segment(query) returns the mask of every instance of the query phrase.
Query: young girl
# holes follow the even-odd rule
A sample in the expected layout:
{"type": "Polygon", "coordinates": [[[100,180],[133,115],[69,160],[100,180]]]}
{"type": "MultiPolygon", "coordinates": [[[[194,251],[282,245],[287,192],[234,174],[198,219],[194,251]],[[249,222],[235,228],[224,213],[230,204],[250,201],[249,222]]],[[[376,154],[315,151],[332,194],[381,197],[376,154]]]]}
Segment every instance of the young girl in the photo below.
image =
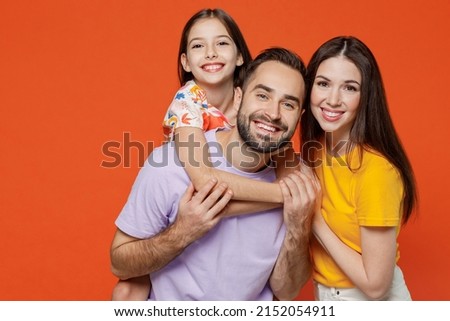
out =
{"type": "Polygon", "coordinates": [[[313,229],[316,239],[312,241],[313,274],[316,300],[412,300],[400,269],[396,264],[399,258],[397,239],[402,224],[407,222],[416,204],[416,191],[412,168],[393,126],[389,113],[381,76],[376,60],[365,44],[353,37],[336,37],[324,43],[313,55],[307,69],[307,85],[306,110],[301,122],[301,128],[303,156],[315,167],[322,186],[323,195],[321,212],[316,213],[313,224],[313,229]]]}
{"type": "MultiPolygon", "coordinates": [[[[212,178],[226,183],[233,192],[234,202],[228,205],[226,214],[231,215],[258,211],[265,208],[280,206],[284,198],[279,185],[255,181],[214,169],[209,161],[209,151],[204,135],[204,131],[220,127],[229,128],[234,126],[241,97],[241,79],[240,74],[251,59],[251,56],[245,41],[237,25],[231,17],[221,9],[205,9],[193,15],[184,27],[180,44],[178,65],[181,88],[170,105],[163,124],[166,141],[174,141],[178,156],[197,191],[212,178]]],[[[149,292],[149,277],[145,276],[125,281],[120,281],[113,291],[113,300],[146,300],[149,292]]],[[[298,168],[298,162],[292,149],[288,148],[283,155],[277,156],[277,177],[281,177],[298,168]]]]}

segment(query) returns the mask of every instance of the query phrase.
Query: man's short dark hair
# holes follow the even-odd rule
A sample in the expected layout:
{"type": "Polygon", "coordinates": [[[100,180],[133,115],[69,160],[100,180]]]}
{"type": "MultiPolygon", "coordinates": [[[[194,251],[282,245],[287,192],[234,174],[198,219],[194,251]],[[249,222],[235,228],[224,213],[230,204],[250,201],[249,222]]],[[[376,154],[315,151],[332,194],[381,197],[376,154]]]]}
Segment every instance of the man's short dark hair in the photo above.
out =
{"type": "Polygon", "coordinates": [[[304,63],[302,59],[295,53],[287,49],[279,47],[273,47],[265,50],[260,53],[254,60],[250,62],[246,69],[244,74],[243,89],[244,91],[251,77],[259,65],[265,62],[270,61],[276,61],[284,64],[300,72],[300,73],[305,80],[306,72],[306,68],[304,63]]]}

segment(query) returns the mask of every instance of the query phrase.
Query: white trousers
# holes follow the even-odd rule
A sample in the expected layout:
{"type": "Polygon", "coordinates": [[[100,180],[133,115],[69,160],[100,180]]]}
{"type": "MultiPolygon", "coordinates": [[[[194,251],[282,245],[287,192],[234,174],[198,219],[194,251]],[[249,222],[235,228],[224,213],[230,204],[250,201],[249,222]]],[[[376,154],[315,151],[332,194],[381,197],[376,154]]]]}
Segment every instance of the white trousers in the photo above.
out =
{"type": "MultiPolygon", "coordinates": [[[[314,282],[315,299],[321,301],[364,301],[371,300],[363,292],[356,288],[342,288],[328,287],[316,282],[314,282]]],[[[403,274],[400,268],[396,266],[394,271],[394,275],[391,288],[385,297],[384,297],[379,300],[392,301],[410,301],[412,300],[408,289],[404,280],[403,274]]]]}

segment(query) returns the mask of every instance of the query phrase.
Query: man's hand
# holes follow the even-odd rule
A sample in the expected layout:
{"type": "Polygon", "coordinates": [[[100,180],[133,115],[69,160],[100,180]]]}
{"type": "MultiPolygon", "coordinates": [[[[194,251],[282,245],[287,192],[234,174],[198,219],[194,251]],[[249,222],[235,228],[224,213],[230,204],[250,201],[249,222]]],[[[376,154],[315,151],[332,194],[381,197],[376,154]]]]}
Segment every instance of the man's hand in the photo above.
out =
{"type": "Polygon", "coordinates": [[[275,297],[281,300],[292,300],[297,296],[299,291],[309,278],[311,271],[311,266],[309,252],[309,242],[311,231],[312,218],[315,211],[317,195],[320,195],[320,189],[315,176],[304,172],[297,171],[283,178],[279,183],[281,188],[284,200],[283,216],[286,227],[286,234],[276,263],[270,279],[270,284],[275,297]]]}
{"type": "Polygon", "coordinates": [[[222,183],[216,186],[217,182],[215,179],[211,179],[196,193],[192,184],[188,188],[180,200],[177,218],[173,226],[174,231],[181,237],[185,237],[187,242],[190,243],[200,238],[215,226],[219,222],[222,217],[221,212],[225,209],[233,194],[228,188],[226,184],[222,183]]]}
{"type": "Polygon", "coordinates": [[[126,279],[143,275],[149,274],[160,269],[165,266],[181,253],[190,244],[204,235],[218,223],[222,217],[221,212],[226,206],[232,197],[232,194],[225,184],[221,184],[213,190],[217,182],[212,179],[195,194],[192,184],[188,188],[180,201],[178,214],[174,223],[158,234],[148,239],[137,239],[117,230],[112,243],[111,250],[111,268],[114,275],[121,279],[126,279]]]}
{"type": "Polygon", "coordinates": [[[296,171],[296,172],[287,176],[280,181],[280,185],[284,199],[284,209],[283,211],[284,219],[287,229],[287,233],[291,233],[296,239],[310,233],[312,217],[318,205],[318,196],[320,196],[320,187],[315,176],[313,174],[303,171],[296,171]]]}

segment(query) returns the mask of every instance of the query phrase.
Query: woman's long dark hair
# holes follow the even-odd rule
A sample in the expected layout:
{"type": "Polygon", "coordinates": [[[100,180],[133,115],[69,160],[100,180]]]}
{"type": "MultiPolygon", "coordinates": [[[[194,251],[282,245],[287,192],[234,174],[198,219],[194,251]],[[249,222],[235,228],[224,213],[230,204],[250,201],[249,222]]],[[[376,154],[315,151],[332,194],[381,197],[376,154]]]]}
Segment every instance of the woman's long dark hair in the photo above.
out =
{"type": "Polygon", "coordinates": [[[234,86],[241,86],[241,82],[243,77],[242,74],[248,63],[252,60],[251,55],[245,40],[237,24],[230,15],[223,10],[218,8],[214,9],[204,9],[198,12],[191,17],[186,24],[182,32],[178,55],[178,75],[181,87],[188,81],[193,79],[193,76],[191,72],[186,72],[181,63],[181,56],[186,53],[189,33],[192,27],[198,20],[206,18],[217,18],[224,25],[237,48],[239,54],[241,54],[243,59],[243,63],[241,66],[237,66],[234,72],[234,86]]]}
{"type": "Polygon", "coordinates": [[[350,60],[359,69],[362,78],[360,103],[354,123],[351,129],[347,146],[348,152],[355,147],[372,149],[384,156],[389,162],[395,166],[400,173],[404,187],[403,212],[402,220],[405,225],[417,203],[417,191],[412,167],[396,132],[390,116],[381,74],[376,59],[368,47],[355,37],[347,36],[340,36],[332,39],[324,43],[313,55],[307,68],[306,83],[307,91],[305,105],[305,112],[301,120],[302,155],[306,154],[311,143],[319,141],[323,138],[324,133],[311,111],[310,102],[312,88],[317,71],[321,63],[328,58],[343,56],[350,60]]]}

